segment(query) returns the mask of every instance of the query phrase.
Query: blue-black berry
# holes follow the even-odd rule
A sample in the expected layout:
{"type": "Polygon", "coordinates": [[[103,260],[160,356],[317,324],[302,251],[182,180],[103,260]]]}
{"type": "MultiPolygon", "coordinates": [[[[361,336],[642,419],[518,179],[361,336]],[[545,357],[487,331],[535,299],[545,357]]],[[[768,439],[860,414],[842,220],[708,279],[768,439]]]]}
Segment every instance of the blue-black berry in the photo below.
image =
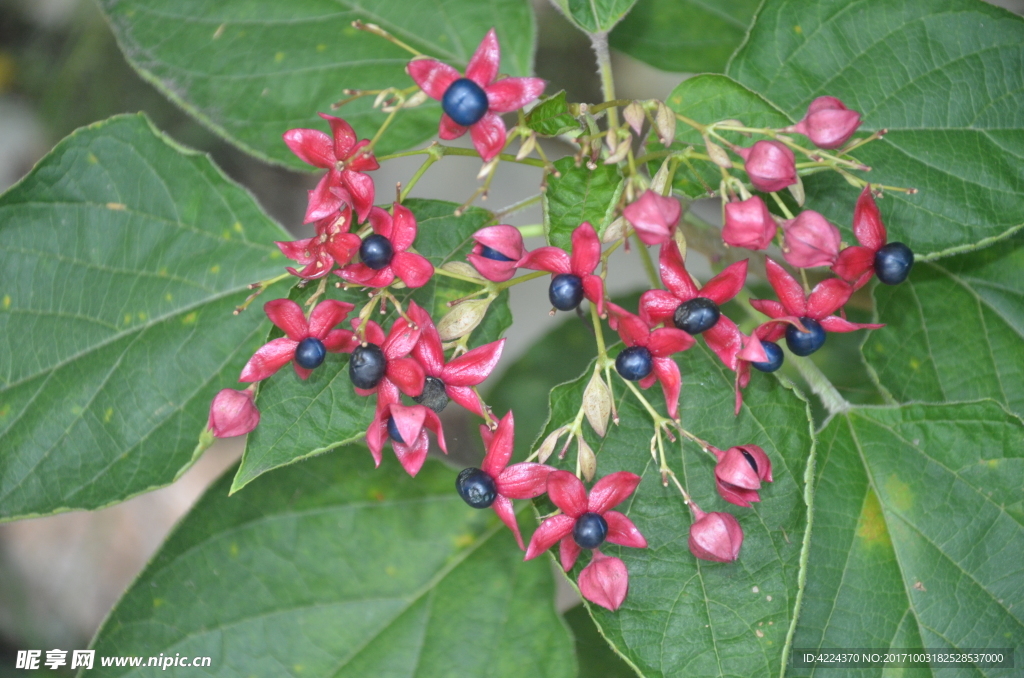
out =
{"type": "Polygon", "coordinates": [[[653,368],[652,354],[645,346],[633,346],[623,349],[616,358],[615,366],[618,373],[625,379],[632,381],[638,381],[649,375],[653,368]]]}
{"type": "Polygon", "coordinates": [[[803,316],[800,321],[809,332],[802,332],[794,325],[787,325],[785,337],[787,345],[791,352],[799,356],[808,356],[822,347],[826,340],[826,331],[817,321],[803,316]]]}
{"type": "Polygon", "coordinates": [[[914,261],[914,254],[906,245],[900,242],[893,242],[887,244],[877,251],[874,260],[874,270],[879,280],[883,283],[889,285],[895,285],[903,282],[908,277],[914,261]]]}
{"type": "Polygon", "coordinates": [[[326,355],[326,349],[322,341],[314,337],[308,337],[299,342],[295,352],[295,362],[301,367],[307,369],[314,369],[322,364],[326,355]]]}
{"type": "Polygon", "coordinates": [[[394,417],[389,417],[387,423],[387,429],[388,435],[392,441],[403,444],[405,443],[397,427],[394,417]]]}
{"type": "Polygon", "coordinates": [[[449,401],[444,382],[435,377],[429,376],[425,377],[424,387],[422,393],[418,396],[413,397],[414,401],[427,407],[437,413],[443,412],[449,401]]]}
{"type": "Polygon", "coordinates": [[[381,270],[390,264],[394,254],[393,246],[389,240],[383,236],[378,234],[374,234],[367,237],[362,243],[360,247],[359,253],[362,263],[374,270],[381,270]]]}
{"type": "Polygon", "coordinates": [[[481,245],[481,249],[479,256],[496,261],[505,262],[511,262],[513,259],[490,247],[481,245]]]}
{"type": "Polygon", "coordinates": [[[582,514],[577,520],[573,528],[573,540],[582,548],[594,549],[604,542],[608,531],[608,526],[606,521],[601,515],[591,512],[582,514]]]}
{"type": "Polygon", "coordinates": [[[751,467],[755,473],[759,473],[758,465],[756,461],[752,455],[742,447],[738,448],[747,462],[751,467]]]}
{"type": "Polygon", "coordinates": [[[461,498],[470,506],[474,508],[486,508],[492,505],[498,495],[495,483],[492,477],[480,469],[470,467],[460,472],[456,480],[456,489],[461,498]]]}
{"type": "Polygon", "coordinates": [[[380,347],[373,343],[359,346],[352,352],[349,364],[350,381],[357,387],[363,389],[371,389],[377,386],[383,377],[386,369],[386,360],[380,347]]]}
{"type": "Polygon", "coordinates": [[[691,335],[695,335],[712,328],[718,321],[721,314],[718,305],[710,299],[702,297],[697,297],[683,303],[676,308],[673,317],[673,322],[675,326],[691,335]]]}
{"type": "Polygon", "coordinates": [[[781,348],[776,342],[766,341],[762,343],[768,358],[768,362],[758,362],[752,361],[751,364],[754,368],[760,371],[769,373],[777,370],[782,366],[784,359],[784,355],[781,348]]]}
{"type": "Polygon", "coordinates": [[[453,121],[462,126],[469,126],[479,121],[488,112],[488,100],[486,92],[475,82],[467,78],[460,78],[453,82],[445,92],[442,98],[442,109],[453,121]]]}
{"type": "Polygon", "coordinates": [[[580,277],[572,274],[560,274],[553,277],[549,289],[549,300],[556,309],[563,311],[568,311],[578,307],[584,296],[583,284],[580,277]]]}

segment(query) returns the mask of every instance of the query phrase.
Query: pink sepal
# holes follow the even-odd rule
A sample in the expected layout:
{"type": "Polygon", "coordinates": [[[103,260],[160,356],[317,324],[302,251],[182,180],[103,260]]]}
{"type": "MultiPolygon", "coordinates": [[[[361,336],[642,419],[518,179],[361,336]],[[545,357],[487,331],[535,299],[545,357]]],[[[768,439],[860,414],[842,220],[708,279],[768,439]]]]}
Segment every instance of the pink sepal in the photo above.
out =
{"type": "Polygon", "coordinates": [[[681,209],[679,201],[674,198],[661,196],[648,188],[637,200],[624,207],[623,215],[629,223],[633,226],[642,242],[648,245],[663,244],[670,240],[680,217],[681,209]]]}
{"type": "Polygon", "coordinates": [[[643,536],[632,521],[625,515],[617,511],[608,511],[602,515],[608,524],[608,530],[606,538],[608,542],[622,546],[637,548],[646,548],[648,544],[643,536]]]}
{"type": "MultiPolygon", "coordinates": [[[[602,514],[606,511],[615,507],[633,493],[641,481],[641,477],[633,473],[625,471],[619,471],[603,477],[592,488],[587,502],[584,509],[580,514],[586,511],[602,514]]],[[[582,484],[577,481],[582,489],[582,484]]],[[[571,474],[566,474],[574,478],[571,474]]]]}
{"type": "Polygon", "coordinates": [[[458,71],[451,66],[433,59],[425,58],[415,58],[407,64],[406,71],[418,86],[430,97],[440,101],[450,85],[456,80],[460,78],[458,71]]]}
{"type": "Polygon", "coordinates": [[[555,469],[547,465],[527,462],[522,462],[506,467],[496,479],[497,492],[501,495],[513,499],[529,499],[537,497],[545,493],[547,489],[547,478],[555,469]]]}
{"type": "Polygon", "coordinates": [[[545,551],[563,538],[571,534],[575,523],[575,518],[566,514],[561,514],[545,519],[533,534],[527,549],[524,560],[531,560],[545,551]]]}
{"type": "Polygon", "coordinates": [[[239,379],[240,382],[253,382],[268,378],[293,359],[298,342],[287,337],[283,337],[271,341],[261,347],[249,360],[244,367],[239,379]]]}
{"type": "Polygon", "coordinates": [[[586,599],[609,610],[615,611],[623,604],[628,592],[628,571],[625,565],[619,558],[606,556],[595,550],[592,560],[580,573],[578,582],[581,594],[586,599]]]}
{"type": "Polygon", "coordinates": [[[500,116],[493,112],[488,112],[476,123],[470,126],[470,133],[474,146],[484,162],[489,162],[505,148],[507,130],[500,116]]]}
{"type": "Polygon", "coordinates": [[[515,537],[517,544],[521,550],[524,550],[524,543],[521,535],[511,500],[503,496],[498,495],[492,505],[492,508],[505,525],[512,531],[515,537]]]}
{"type": "Polygon", "coordinates": [[[549,474],[547,481],[547,489],[550,500],[566,515],[574,520],[592,508],[588,508],[588,499],[586,490],[582,482],[574,475],[566,471],[557,470],[549,474]]]}
{"type": "Polygon", "coordinates": [[[212,432],[214,436],[220,438],[233,437],[243,435],[255,429],[260,419],[260,413],[254,402],[255,392],[251,387],[243,390],[223,389],[217,393],[211,403],[207,426],[212,432]]]}
{"type": "Polygon", "coordinates": [[[489,110],[499,114],[518,110],[541,95],[545,88],[545,81],[539,78],[519,77],[510,77],[498,81],[486,87],[485,91],[488,99],[489,110]]]}

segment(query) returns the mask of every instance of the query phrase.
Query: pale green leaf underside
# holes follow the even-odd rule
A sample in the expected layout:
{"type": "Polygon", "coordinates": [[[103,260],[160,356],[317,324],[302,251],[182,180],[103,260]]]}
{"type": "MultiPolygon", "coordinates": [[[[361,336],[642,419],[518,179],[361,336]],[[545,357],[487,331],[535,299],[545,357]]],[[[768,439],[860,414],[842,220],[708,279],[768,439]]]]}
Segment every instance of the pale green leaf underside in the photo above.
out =
{"type": "MultiPolygon", "coordinates": [[[[571,639],[553,607],[553,583],[547,562],[524,562],[512,536],[491,511],[471,510],[454,491],[454,472],[430,460],[415,480],[407,477],[398,465],[374,470],[365,449],[350,448],[275,472],[229,499],[230,472],[219,480],[182,522],[112,612],[92,645],[99,655],[208,656],[213,659],[203,675],[226,676],[401,677],[470,676],[570,678],[576,674],[571,639]]],[[[151,669],[99,668],[83,675],[122,676],[195,674],[194,668],[151,669]]]]}
{"type": "Polygon", "coordinates": [[[275,275],[284,260],[271,243],[287,234],[266,217],[249,194],[226,178],[205,156],[179,148],[152,128],[143,116],[122,116],[79,130],[59,144],[22,182],[0,198],[0,453],[0,519],[102,506],[169,482],[189,463],[214,393],[235,383],[243,362],[265,336],[267,326],[261,313],[232,316],[233,307],[246,297],[246,284],[275,275]]]}
{"type": "MultiPolygon", "coordinates": [[[[836,96],[863,115],[863,130],[889,129],[884,139],[856,151],[856,157],[874,168],[863,177],[873,182],[920,189],[916,196],[890,192],[880,205],[892,240],[904,241],[922,257],[931,258],[970,249],[1011,233],[1024,223],[1024,75],[1024,20],[999,8],[971,0],[933,2],[878,0],[767,0],[747,41],[737,52],[726,72],[755,91],[763,92],[795,121],[803,116],[808,104],[818,95],[836,96]]],[[[857,193],[829,172],[806,182],[808,203],[846,229],[857,193]]]]}
{"type": "MultiPolygon", "coordinates": [[[[502,49],[501,72],[517,76],[531,75],[535,35],[534,20],[528,5],[518,0],[431,0],[422,4],[400,0],[367,0],[361,3],[335,0],[256,0],[101,0],[121,47],[131,64],[179,105],[228,140],[259,158],[308,169],[281,141],[282,132],[297,127],[327,128],[316,112],[330,112],[330,104],[345,98],[344,89],[406,88],[413,85],[404,68],[413,55],[385,40],[351,27],[354,20],[377,24],[418,50],[463,69],[487,31],[496,28],[502,49]]],[[[432,100],[428,106],[403,112],[376,148],[381,154],[410,147],[436,134],[441,109],[432,100]]],[[[371,137],[385,117],[372,109],[373,95],[350,104],[335,113],[348,120],[362,137],[371,137]]]]}
{"type": "Polygon", "coordinates": [[[556,5],[571,22],[583,31],[592,34],[605,33],[612,29],[631,9],[638,0],[553,0],[556,5]]]}
{"type": "MultiPolygon", "coordinates": [[[[820,435],[814,524],[808,568],[808,582],[793,648],[877,648],[900,647],[938,649],[1016,647],[1024,635],[1024,510],[1019,489],[1024,485],[1024,430],[1021,421],[990,400],[971,403],[855,409],[832,420],[820,435]]],[[[1013,676],[1019,669],[961,668],[957,676],[1013,676]]],[[[828,676],[884,676],[879,669],[829,669],[828,676]]],[[[792,669],[789,676],[810,676],[810,669],[792,669]]],[[[945,671],[914,669],[922,675],[946,675],[945,671]]]]}

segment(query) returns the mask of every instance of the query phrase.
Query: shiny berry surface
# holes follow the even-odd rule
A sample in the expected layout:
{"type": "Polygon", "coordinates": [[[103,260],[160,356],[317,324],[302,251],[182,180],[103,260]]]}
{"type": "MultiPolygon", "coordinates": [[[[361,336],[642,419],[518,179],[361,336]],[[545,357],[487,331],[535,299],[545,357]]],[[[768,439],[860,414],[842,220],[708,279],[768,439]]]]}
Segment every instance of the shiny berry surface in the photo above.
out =
{"type": "Polygon", "coordinates": [[[826,332],[817,321],[806,317],[799,319],[809,332],[801,332],[795,325],[788,325],[785,334],[787,346],[792,353],[799,356],[808,356],[822,347],[826,340],[826,332]]]}
{"type": "Polygon", "coordinates": [[[463,126],[467,126],[477,123],[488,111],[488,100],[486,92],[475,82],[467,78],[460,78],[452,83],[445,92],[442,98],[442,110],[456,123],[463,126]]]}
{"type": "Polygon", "coordinates": [[[653,368],[652,355],[646,347],[638,346],[632,346],[621,351],[616,358],[615,365],[617,372],[625,379],[632,381],[638,381],[649,375],[653,368]]]}
{"type": "Polygon", "coordinates": [[[389,265],[394,255],[393,246],[387,238],[378,234],[374,234],[367,237],[361,244],[359,251],[360,258],[363,264],[374,270],[380,270],[389,265]]]}
{"type": "Polygon", "coordinates": [[[349,364],[349,373],[351,382],[357,387],[363,389],[371,389],[377,386],[383,377],[385,372],[387,362],[381,349],[375,344],[368,344],[356,348],[352,353],[349,364]]]}
{"type": "Polygon", "coordinates": [[[571,274],[560,274],[553,277],[549,289],[549,300],[556,309],[563,311],[573,310],[579,306],[584,296],[583,284],[579,276],[571,274]]]}
{"type": "Polygon", "coordinates": [[[492,505],[497,496],[497,490],[493,478],[482,470],[470,467],[460,472],[456,479],[456,489],[461,498],[470,506],[474,508],[486,508],[492,505]]]}
{"type": "Polygon", "coordinates": [[[604,542],[608,531],[608,526],[606,521],[600,514],[589,512],[580,516],[577,520],[573,528],[573,539],[580,547],[585,548],[592,549],[597,547],[604,542]]]}
{"type": "Polygon", "coordinates": [[[446,391],[444,382],[432,376],[425,377],[424,387],[422,393],[418,396],[413,397],[414,401],[427,407],[437,413],[443,412],[449,401],[446,391]]]}
{"type": "Polygon", "coordinates": [[[403,444],[405,443],[397,427],[394,417],[389,417],[387,423],[387,429],[388,435],[392,441],[403,444]]]}
{"type": "Polygon", "coordinates": [[[766,341],[761,343],[768,357],[768,362],[758,362],[752,361],[751,364],[754,368],[760,371],[769,373],[777,370],[782,366],[784,359],[784,355],[782,349],[776,342],[766,341]]]}
{"type": "Polygon", "coordinates": [[[326,349],[322,341],[314,337],[308,337],[299,342],[295,352],[295,362],[301,367],[307,369],[314,369],[322,364],[326,355],[326,349]]]}
{"type": "Polygon", "coordinates": [[[496,261],[505,262],[511,262],[513,259],[492,248],[482,245],[481,244],[481,249],[479,256],[496,261]]]}
{"type": "Polygon", "coordinates": [[[906,280],[914,263],[914,254],[906,245],[900,242],[893,242],[887,244],[876,252],[874,260],[874,270],[879,280],[883,283],[889,285],[899,284],[906,280]]]}
{"type": "Polygon", "coordinates": [[[718,305],[712,300],[702,297],[697,297],[682,304],[676,308],[673,317],[673,322],[676,327],[692,335],[698,334],[712,328],[718,321],[721,314],[718,305]]]}
{"type": "Polygon", "coordinates": [[[740,451],[743,456],[755,473],[759,472],[758,466],[755,459],[749,452],[742,448],[740,448],[740,451]]]}

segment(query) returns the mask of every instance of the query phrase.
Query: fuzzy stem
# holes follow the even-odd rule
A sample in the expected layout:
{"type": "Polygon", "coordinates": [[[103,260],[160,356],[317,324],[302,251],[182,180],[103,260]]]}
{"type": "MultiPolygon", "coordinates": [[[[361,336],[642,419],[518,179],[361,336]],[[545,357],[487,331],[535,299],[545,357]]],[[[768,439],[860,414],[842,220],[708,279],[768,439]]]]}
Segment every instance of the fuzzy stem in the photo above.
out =
{"type": "MultiPolygon", "coordinates": [[[[607,33],[600,32],[590,34],[591,42],[596,56],[601,82],[603,98],[606,103],[610,103],[616,101],[613,75],[608,44],[607,33]]],[[[617,108],[614,104],[607,108],[608,124],[610,129],[617,131],[619,125],[617,108]]]]}
{"type": "Polygon", "coordinates": [[[793,361],[798,371],[807,382],[812,392],[817,395],[830,414],[841,414],[851,409],[852,405],[846,401],[831,382],[811,360],[807,358],[793,361]]]}

